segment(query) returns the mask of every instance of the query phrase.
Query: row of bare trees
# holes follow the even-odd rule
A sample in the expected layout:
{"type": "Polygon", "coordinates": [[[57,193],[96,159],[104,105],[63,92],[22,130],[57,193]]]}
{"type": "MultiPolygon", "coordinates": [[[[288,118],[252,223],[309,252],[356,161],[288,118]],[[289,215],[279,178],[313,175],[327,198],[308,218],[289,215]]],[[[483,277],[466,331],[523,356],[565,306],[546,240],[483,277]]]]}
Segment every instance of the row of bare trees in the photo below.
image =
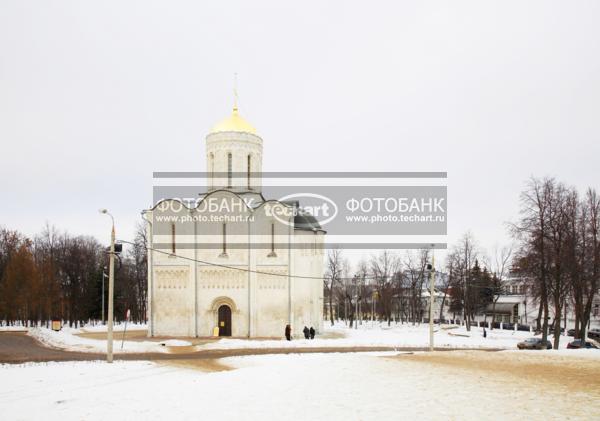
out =
{"type": "Polygon", "coordinates": [[[543,340],[547,339],[549,328],[549,319],[553,316],[554,349],[559,345],[562,314],[568,302],[574,308],[576,337],[584,338],[590,319],[594,297],[598,293],[600,272],[600,198],[594,189],[588,189],[582,197],[576,189],[550,178],[539,179],[533,178],[521,196],[520,220],[512,226],[512,233],[519,242],[516,264],[519,271],[530,280],[532,290],[538,299],[539,305],[537,321],[537,328],[542,331],[543,340]]]}
{"type": "MultiPolygon", "coordinates": [[[[511,246],[494,250],[491,257],[477,246],[472,234],[466,233],[448,252],[443,273],[436,276],[436,288],[441,297],[439,319],[444,318],[444,310],[465,321],[468,330],[478,314],[492,314],[492,329],[496,316],[495,308],[500,296],[507,293],[506,284],[509,277],[522,283],[529,296],[535,299],[539,306],[535,329],[542,332],[543,340],[547,340],[551,328],[555,349],[559,345],[561,326],[568,306],[575,315],[575,337],[583,338],[590,323],[594,302],[600,290],[600,198],[594,189],[588,189],[582,197],[577,190],[551,178],[538,179],[532,178],[522,193],[519,221],[508,226],[516,242],[515,251],[511,246]]],[[[341,250],[331,250],[328,256],[325,290],[331,324],[334,320],[334,303],[338,303],[337,314],[351,323],[356,317],[356,308],[364,308],[363,312],[389,322],[393,319],[415,323],[423,318],[426,302],[428,278],[427,263],[431,260],[430,250],[409,251],[402,257],[390,251],[383,251],[358,265],[353,273],[341,250]]]]}
{"type": "Polygon", "coordinates": [[[512,250],[509,246],[494,250],[492,259],[480,249],[471,233],[467,231],[451,249],[447,256],[445,269],[447,276],[442,286],[444,294],[444,301],[449,295],[450,302],[449,311],[455,314],[460,314],[466,323],[467,331],[471,328],[477,314],[487,313],[486,308],[491,304],[492,312],[491,328],[493,329],[496,315],[495,307],[499,297],[505,292],[505,282],[511,268],[512,250]]]}
{"type": "MultiPolygon", "coordinates": [[[[102,318],[102,282],[107,262],[106,246],[102,246],[95,238],[87,236],[72,236],[47,225],[39,234],[30,239],[20,232],[0,227],[0,323],[29,325],[46,324],[55,319],[62,320],[72,325],[102,318]]],[[[131,316],[134,321],[144,321],[146,317],[146,281],[147,275],[145,233],[140,225],[133,245],[119,260],[116,266],[115,299],[115,320],[123,320],[127,308],[131,310],[131,316]]],[[[108,282],[106,282],[104,303],[106,309],[108,282]]]]}
{"type": "MultiPolygon", "coordinates": [[[[331,323],[334,324],[334,315],[349,321],[351,326],[356,319],[373,318],[391,323],[392,320],[415,324],[427,317],[428,289],[431,274],[427,267],[431,260],[431,250],[427,249],[408,251],[402,255],[386,250],[374,255],[368,260],[360,261],[353,273],[340,248],[328,252],[326,277],[324,282],[327,311],[331,323]]],[[[464,249],[457,249],[450,259],[451,265],[449,273],[438,272],[435,279],[436,289],[441,295],[439,313],[434,316],[443,320],[445,307],[448,302],[449,310],[459,315],[459,318],[472,319],[474,313],[492,301],[492,280],[496,278],[485,268],[480,267],[474,252],[464,257],[464,249]]],[[[464,245],[468,252],[472,246],[470,237],[466,236],[464,245]]]]}

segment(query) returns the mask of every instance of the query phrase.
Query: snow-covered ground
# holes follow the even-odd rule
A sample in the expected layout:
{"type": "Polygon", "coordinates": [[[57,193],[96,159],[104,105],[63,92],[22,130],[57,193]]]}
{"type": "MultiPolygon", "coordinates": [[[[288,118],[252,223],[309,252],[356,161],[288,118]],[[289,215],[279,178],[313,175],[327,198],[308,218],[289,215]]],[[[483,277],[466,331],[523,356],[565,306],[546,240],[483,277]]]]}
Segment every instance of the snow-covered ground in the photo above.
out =
{"type": "Polygon", "coordinates": [[[0,326],[0,332],[19,332],[28,331],[28,329],[27,327],[19,326],[0,326]]]}
{"type": "MultiPolygon", "coordinates": [[[[332,327],[326,324],[324,333],[313,340],[298,339],[297,333],[294,340],[288,342],[284,340],[236,339],[223,338],[207,341],[194,345],[189,351],[209,349],[275,348],[314,347],[349,347],[372,346],[407,347],[425,347],[429,345],[429,329],[427,325],[414,326],[406,324],[394,325],[366,323],[353,330],[340,323],[332,327]]],[[[435,347],[478,349],[479,348],[515,349],[518,342],[533,336],[531,333],[511,330],[487,330],[487,338],[483,338],[483,329],[473,327],[469,333],[464,327],[443,325],[435,327],[435,347]]],[[[30,328],[30,334],[49,346],[84,352],[104,352],[106,348],[106,340],[98,338],[82,337],[81,333],[100,333],[106,331],[106,326],[99,325],[89,328],[72,329],[67,327],[58,332],[43,328],[30,328]]],[[[121,349],[123,324],[116,327],[114,352],[169,352],[169,347],[192,346],[192,339],[179,338],[166,341],[152,338],[145,338],[140,331],[137,340],[125,340],[121,349]]],[[[573,338],[561,336],[561,348],[565,348],[567,344],[573,338]]],[[[129,331],[146,329],[144,325],[128,327],[129,331]]]]}
{"type": "MultiPolygon", "coordinates": [[[[390,353],[368,354],[295,354],[226,358],[219,361],[233,370],[210,372],[177,366],[161,365],[149,362],[80,362],[9,365],[0,366],[0,418],[8,420],[80,420],[133,419],[254,420],[328,420],[453,419],[557,419],[594,419],[600,412],[598,390],[581,388],[575,390],[545,381],[535,381],[520,373],[496,373],[479,371],[474,363],[471,370],[421,361],[413,356],[390,353]]],[[[542,363],[554,354],[532,352],[516,354],[522,359],[532,358],[542,363]]],[[[451,357],[455,352],[440,352],[435,354],[451,357]]]]}

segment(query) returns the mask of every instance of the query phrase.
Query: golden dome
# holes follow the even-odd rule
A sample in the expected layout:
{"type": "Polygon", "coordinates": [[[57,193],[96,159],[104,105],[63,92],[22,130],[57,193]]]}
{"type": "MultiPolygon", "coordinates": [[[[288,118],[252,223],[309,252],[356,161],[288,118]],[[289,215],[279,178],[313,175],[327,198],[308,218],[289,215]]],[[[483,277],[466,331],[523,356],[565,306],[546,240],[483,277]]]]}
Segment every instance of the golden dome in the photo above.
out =
{"type": "Polygon", "coordinates": [[[253,126],[240,116],[237,106],[234,106],[233,110],[232,115],[226,118],[213,127],[210,133],[227,132],[244,132],[254,134],[256,134],[256,130],[253,126]]]}

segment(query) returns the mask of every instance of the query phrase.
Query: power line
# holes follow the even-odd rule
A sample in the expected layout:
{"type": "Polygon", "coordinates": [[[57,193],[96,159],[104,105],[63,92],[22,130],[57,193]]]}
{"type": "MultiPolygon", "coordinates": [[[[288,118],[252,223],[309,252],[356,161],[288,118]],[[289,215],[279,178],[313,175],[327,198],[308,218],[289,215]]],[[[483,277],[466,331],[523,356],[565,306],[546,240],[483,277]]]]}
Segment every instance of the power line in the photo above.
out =
{"type": "MultiPolygon", "coordinates": [[[[166,252],[162,250],[146,246],[146,250],[150,250],[159,253],[178,258],[189,261],[201,263],[205,265],[241,271],[272,276],[288,277],[287,274],[273,273],[263,271],[247,269],[247,268],[233,266],[211,262],[179,255],[170,252],[166,252]]],[[[373,275],[365,275],[367,276],[351,277],[336,277],[335,279],[340,281],[345,280],[363,279],[376,280],[377,277],[373,275]]],[[[301,279],[322,280],[327,279],[331,280],[331,276],[316,277],[299,275],[289,275],[291,277],[301,279]]],[[[135,246],[135,243],[125,240],[119,240],[119,242],[135,246]]],[[[472,288],[476,286],[471,286],[472,288]]]]}
{"type": "MultiPolygon", "coordinates": [[[[286,277],[287,279],[288,276],[301,279],[322,280],[332,278],[327,276],[319,277],[315,277],[299,275],[291,275],[276,273],[272,273],[263,271],[247,269],[248,268],[239,267],[216,263],[174,254],[172,253],[146,246],[146,250],[151,250],[159,253],[175,257],[185,260],[201,263],[206,265],[252,273],[274,276],[286,277]]],[[[132,245],[135,245],[135,243],[124,240],[120,240],[120,242],[132,245]]],[[[345,278],[336,278],[336,279],[340,280],[345,278]]],[[[351,278],[347,278],[345,279],[353,279],[351,278]]]]}

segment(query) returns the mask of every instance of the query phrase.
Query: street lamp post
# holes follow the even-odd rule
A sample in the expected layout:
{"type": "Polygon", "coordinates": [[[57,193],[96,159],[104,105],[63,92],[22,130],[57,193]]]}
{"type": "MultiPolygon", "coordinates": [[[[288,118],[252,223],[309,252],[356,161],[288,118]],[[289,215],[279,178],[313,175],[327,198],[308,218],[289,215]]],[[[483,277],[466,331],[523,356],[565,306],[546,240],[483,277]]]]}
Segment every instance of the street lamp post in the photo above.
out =
{"type": "Polygon", "coordinates": [[[114,217],[109,213],[107,209],[101,209],[100,212],[111,217],[112,223],[109,263],[109,285],[108,308],[107,346],[107,363],[113,363],[113,315],[114,281],[114,268],[115,246],[115,234],[114,217]]]}

